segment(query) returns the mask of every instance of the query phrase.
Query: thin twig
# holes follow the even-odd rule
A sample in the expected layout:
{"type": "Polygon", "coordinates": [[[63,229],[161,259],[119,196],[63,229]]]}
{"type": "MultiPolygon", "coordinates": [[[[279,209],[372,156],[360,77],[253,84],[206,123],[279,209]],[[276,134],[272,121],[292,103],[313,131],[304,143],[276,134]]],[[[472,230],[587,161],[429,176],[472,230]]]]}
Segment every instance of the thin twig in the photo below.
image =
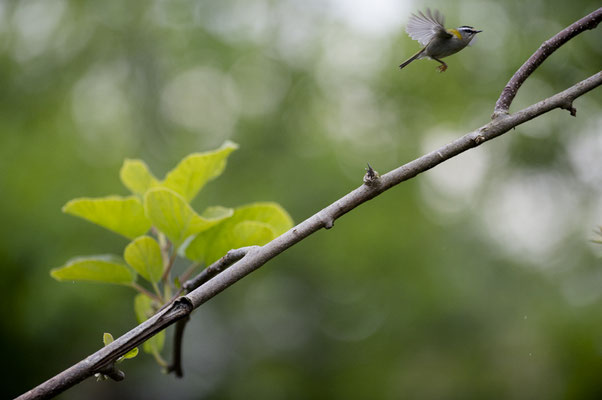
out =
{"type": "Polygon", "coordinates": [[[164,267],[165,266],[167,266],[169,262],[169,250],[171,246],[171,243],[162,232],[158,231],[155,227],[152,227],[152,231],[157,237],[159,244],[162,258],[164,267]]]}
{"type": "Polygon", "coordinates": [[[200,263],[196,262],[195,262],[191,264],[179,278],[179,282],[183,282],[187,281],[194,271],[195,270],[199,267],[200,263]]]}
{"type": "MultiPolygon", "coordinates": [[[[188,293],[200,286],[244,257],[251,250],[260,246],[249,246],[237,249],[233,249],[229,251],[222,257],[206,268],[195,277],[185,282],[177,295],[181,294],[182,290],[186,290],[188,293]]],[[[183,318],[176,323],[173,341],[173,359],[172,364],[167,368],[168,372],[174,372],[177,377],[183,377],[183,371],[181,363],[182,357],[181,353],[184,331],[189,318],[183,318]]]]}
{"type": "Polygon", "coordinates": [[[172,251],[171,257],[170,257],[161,279],[164,283],[165,282],[169,279],[169,275],[172,268],[175,263],[175,262],[177,255],[177,249],[175,246],[172,251]]]}
{"type": "Polygon", "coordinates": [[[196,276],[193,278],[183,283],[182,287],[188,292],[190,292],[209,280],[236,262],[245,257],[248,252],[259,247],[260,246],[249,246],[228,251],[225,255],[213,263],[196,276]]]}
{"type": "Polygon", "coordinates": [[[172,363],[167,367],[167,372],[174,372],[176,376],[180,378],[183,376],[182,361],[182,350],[183,336],[184,330],[188,321],[189,321],[189,316],[176,322],[176,325],[174,334],[173,357],[172,363]]]}
{"type": "Polygon", "coordinates": [[[519,88],[537,67],[544,61],[556,50],[572,38],[586,30],[595,29],[602,19],[602,7],[577,21],[559,32],[551,38],[543,43],[539,48],[519,69],[511,78],[505,87],[496,103],[492,117],[494,119],[504,114],[508,114],[509,108],[519,88]]]}
{"type": "Polygon", "coordinates": [[[163,301],[159,295],[151,292],[138,284],[134,282],[130,284],[133,288],[143,294],[144,294],[150,298],[155,300],[161,304],[163,301]]]}

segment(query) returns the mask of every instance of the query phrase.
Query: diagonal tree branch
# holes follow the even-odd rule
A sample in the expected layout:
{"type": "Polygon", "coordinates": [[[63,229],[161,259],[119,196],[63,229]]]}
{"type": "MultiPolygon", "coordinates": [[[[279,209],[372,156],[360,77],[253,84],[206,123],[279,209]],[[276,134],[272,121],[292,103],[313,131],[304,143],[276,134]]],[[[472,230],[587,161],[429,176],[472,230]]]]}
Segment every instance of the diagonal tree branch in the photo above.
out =
{"type": "Polygon", "coordinates": [[[503,90],[495,106],[492,118],[496,118],[501,115],[507,114],[510,106],[519,88],[535,69],[540,65],[556,50],[571,39],[586,30],[595,29],[602,19],[602,7],[570,25],[543,43],[539,48],[519,69],[512,77],[503,90]]]}
{"type": "Polygon", "coordinates": [[[232,266],[186,296],[195,308],[202,304],[290,247],[321,228],[329,228],[334,225],[334,221],[354,208],[402,182],[412,178],[459,154],[505,133],[519,125],[556,108],[569,109],[574,113],[573,100],[602,84],[602,71],[564,91],[511,115],[497,119],[482,127],[463,136],[444,146],[383,175],[379,178],[370,180],[370,184],[364,184],[272,241],[263,246],[248,252],[245,257],[232,266]]]}
{"type": "Polygon", "coordinates": [[[268,261],[313,233],[323,228],[333,228],[335,220],[358,206],[400,183],[416,176],[461,153],[499,136],[521,124],[557,108],[569,110],[573,116],[576,112],[573,106],[574,100],[602,84],[602,71],[557,94],[513,114],[508,114],[507,109],[499,114],[493,121],[463,136],[444,146],[380,176],[370,166],[364,178],[364,184],[307,219],[277,238],[263,246],[247,248],[240,252],[233,251],[231,258],[225,257],[223,262],[218,261],[215,271],[203,273],[191,280],[187,295],[179,297],[159,311],[155,315],[91,355],[43,383],[20,396],[16,399],[46,399],[57,395],[96,373],[109,373],[117,380],[124,376],[113,367],[116,360],[157,333],[180,320],[188,318],[193,310],[263,265],[268,261]],[[213,272],[219,273],[212,277],[213,272]]]}
{"type": "MultiPolygon", "coordinates": [[[[107,374],[108,371],[113,371],[115,361],[130,350],[138,346],[159,332],[180,319],[188,316],[192,310],[192,305],[188,299],[181,297],[164,309],[133,329],[86,358],[17,398],[18,399],[45,399],[52,398],[96,373],[107,374]]],[[[108,376],[115,378],[121,373],[115,371],[108,376]]]]}
{"type": "Polygon", "coordinates": [[[478,129],[468,133],[452,142],[379,177],[371,168],[367,173],[367,182],[264,246],[250,248],[241,260],[185,296],[179,297],[171,304],[149,319],[90,356],[17,398],[21,400],[30,399],[45,399],[53,397],[98,372],[106,371],[115,360],[154,335],[182,318],[187,318],[192,311],[242,278],[254,271],[279,254],[318,230],[333,227],[334,221],[354,208],[402,182],[412,178],[459,154],[505,133],[521,124],[557,108],[574,110],[572,104],[575,99],[602,84],[602,71],[578,83],[566,90],[526,108],[514,114],[498,118],[478,129]]]}

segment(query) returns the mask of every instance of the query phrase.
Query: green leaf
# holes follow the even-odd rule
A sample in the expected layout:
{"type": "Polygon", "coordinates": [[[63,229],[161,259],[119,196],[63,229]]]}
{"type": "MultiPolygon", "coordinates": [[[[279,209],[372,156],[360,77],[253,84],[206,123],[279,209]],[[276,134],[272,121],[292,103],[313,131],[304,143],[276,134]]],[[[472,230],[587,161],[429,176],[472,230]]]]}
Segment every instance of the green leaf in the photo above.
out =
{"type": "Polygon", "coordinates": [[[141,200],[134,196],[125,197],[115,196],[109,196],[102,198],[79,198],[69,201],[62,209],[65,213],[80,217],[131,239],[144,234],[150,229],[151,223],[145,215],[141,200]]]}
{"type": "Polygon", "coordinates": [[[220,206],[212,206],[205,209],[201,215],[202,218],[210,220],[219,220],[218,223],[225,218],[232,216],[234,211],[233,209],[220,206]]]}
{"type": "Polygon", "coordinates": [[[293,226],[293,221],[289,214],[278,204],[273,202],[259,202],[240,207],[235,210],[236,217],[245,220],[264,222],[272,227],[277,235],[281,235],[293,226]]]}
{"type": "Polygon", "coordinates": [[[154,176],[150,171],[147,165],[144,161],[137,159],[125,159],[122,167],[120,170],[120,178],[125,187],[129,189],[134,194],[141,195],[141,196],[145,194],[147,190],[159,184],[158,180],[154,176]]]}
{"type": "Polygon", "coordinates": [[[292,220],[286,211],[276,203],[254,203],[236,209],[232,217],[208,230],[198,234],[188,245],[185,251],[187,257],[196,261],[204,261],[207,265],[218,259],[231,249],[254,245],[263,245],[272,240],[292,227],[292,220]]]}
{"type": "Polygon", "coordinates": [[[163,262],[160,247],[156,240],[148,236],[142,236],[129,243],[124,252],[124,257],[127,263],[140,275],[150,282],[155,283],[160,280],[163,272],[163,262]]]}
{"type": "Polygon", "coordinates": [[[96,256],[80,257],[72,259],[62,266],[51,270],[50,275],[58,281],[64,281],[77,280],[129,285],[135,281],[135,274],[118,257],[111,255],[100,255],[96,256]]]}
{"type": "MultiPolygon", "coordinates": [[[[154,301],[144,294],[138,294],[134,300],[134,307],[138,323],[141,323],[145,321],[154,314],[154,310],[152,304],[154,301]]],[[[143,345],[143,349],[146,353],[153,354],[158,354],[163,349],[165,338],[165,331],[163,330],[146,341],[143,345]]]]}
{"type": "MultiPolygon", "coordinates": [[[[118,363],[124,360],[125,359],[130,359],[136,357],[138,353],[138,349],[139,348],[135,347],[124,355],[120,357],[116,360],[118,363]]],[[[106,346],[113,342],[114,340],[113,336],[109,333],[105,332],[103,335],[103,340],[104,346],[106,346]]]]}
{"type": "Polygon", "coordinates": [[[220,175],[223,171],[225,167],[227,158],[229,154],[238,148],[238,145],[227,140],[221,147],[215,150],[201,153],[194,153],[186,157],[172,170],[167,174],[162,186],[172,190],[181,195],[188,201],[192,200],[206,183],[220,175]]]}
{"type": "Polygon", "coordinates": [[[134,348],[120,358],[120,360],[126,359],[130,359],[134,358],[138,355],[139,351],[137,347],[134,348]]]}
{"type": "Polygon", "coordinates": [[[104,346],[106,346],[112,342],[114,341],[113,337],[110,333],[106,333],[106,331],[103,335],[103,340],[104,346]]]}
{"type": "Polygon", "coordinates": [[[221,207],[214,207],[210,208],[201,216],[194,211],[182,196],[168,189],[162,188],[154,188],[147,192],[144,199],[144,206],[147,216],[151,220],[153,225],[163,232],[174,244],[177,248],[186,239],[190,236],[208,229],[226,218],[231,217],[233,210],[221,207]]]}

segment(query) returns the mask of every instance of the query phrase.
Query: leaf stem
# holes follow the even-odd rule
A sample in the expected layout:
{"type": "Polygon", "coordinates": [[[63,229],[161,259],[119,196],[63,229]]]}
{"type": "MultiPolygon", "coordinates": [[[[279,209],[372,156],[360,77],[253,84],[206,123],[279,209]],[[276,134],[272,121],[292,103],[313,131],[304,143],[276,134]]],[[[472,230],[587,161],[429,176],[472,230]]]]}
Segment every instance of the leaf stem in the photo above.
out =
{"type": "Polygon", "coordinates": [[[159,365],[164,368],[169,368],[169,366],[168,362],[164,359],[163,358],[158,351],[153,351],[152,354],[159,365]]]}
{"type": "Polygon", "coordinates": [[[158,297],[161,298],[161,304],[165,303],[164,302],[164,299],[162,295],[159,287],[156,282],[153,282],[152,285],[155,292],[158,297]]]}
{"type": "Polygon", "coordinates": [[[155,300],[159,302],[161,304],[163,303],[163,299],[159,296],[153,293],[141,286],[135,282],[134,282],[130,284],[131,287],[143,294],[144,294],[150,298],[155,300]]]}
{"type": "Polygon", "coordinates": [[[162,277],[162,281],[166,284],[168,284],[169,276],[171,270],[175,262],[175,260],[177,256],[177,247],[174,247],[172,251],[171,257],[169,259],[162,277]]]}
{"type": "Polygon", "coordinates": [[[196,269],[200,266],[200,263],[198,262],[193,262],[195,263],[191,263],[190,265],[182,275],[180,275],[179,279],[181,283],[187,281],[194,271],[196,269]]]}
{"type": "Polygon", "coordinates": [[[169,261],[169,250],[171,246],[171,241],[167,240],[165,235],[160,231],[153,227],[153,230],[157,236],[160,247],[161,253],[163,259],[163,263],[164,265],[168,265],[169,261]]]}

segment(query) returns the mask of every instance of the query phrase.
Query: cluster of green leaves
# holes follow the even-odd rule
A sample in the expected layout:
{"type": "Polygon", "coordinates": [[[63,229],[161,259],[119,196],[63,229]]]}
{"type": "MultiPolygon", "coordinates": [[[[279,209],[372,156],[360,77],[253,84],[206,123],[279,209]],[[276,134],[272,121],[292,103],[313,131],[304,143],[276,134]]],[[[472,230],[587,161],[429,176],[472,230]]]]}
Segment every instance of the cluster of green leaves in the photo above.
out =
{"type": "MultiPolygon", "coordinates": [[[[87,220],[108,229],[129,239],[122,256],[107,254],[73,258],[60,267],[51,270],[51,276],[60,281],[92,281],[130,286],[140,292],[134,299],[134,310],[139,323],[144,321],[169,300],[181,281],[201,265],[208,265],[222,256],[230,249],[253,245],[263,245],[290,228],[293,222],[287,212],[277,204],[269,202],[245,205],[235,209],[219,206],[210,207],[199,214],[191,207],[190,203],[207,182],[219,176],[225,167],[228,156],[237,149],[237,145],[228,141],[216,150],[188,155],[161,180],[157,179],[142,160],[125,160],[120,172],[121,182],[133,193],[126,197],[116,195],[99,198],[79,198],[69,201],[63,208],[64,212],[87,220]],[[171,279],[171,269],[178,254],[192,263],[183,276],[171,279]],[[147,282],[139,285],[138,277],[147,282]]],[[[165,364],[159,354],[163,347],[165,336],[163,331],[143,344],[143,351],[154,355],[160,364],[165,364]]]]}

